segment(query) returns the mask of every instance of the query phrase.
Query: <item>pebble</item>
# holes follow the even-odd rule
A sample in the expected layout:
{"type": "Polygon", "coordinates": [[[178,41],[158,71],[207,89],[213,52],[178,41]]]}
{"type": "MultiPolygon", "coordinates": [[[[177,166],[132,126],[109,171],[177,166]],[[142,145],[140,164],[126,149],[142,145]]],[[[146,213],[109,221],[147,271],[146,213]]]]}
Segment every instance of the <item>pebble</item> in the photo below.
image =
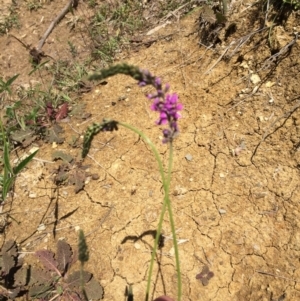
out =
{"type": "Polygon", "coordinates": [[[253,73],[250,77],[251,82],[254,84],[256,84],[260,82],[261,80],[258,74],[253,73]]]}
{"type": "Polygon", "coordinates": [[[141,250],[141,245],[140,244],[136,242],[135,244],[134,242],[134,247],[139,250],[140,248],[141,250]]]}
{"type": "Polygon", "coordinates": [[[185,157],[187,161],[191,161],[193,158],[191,154],[187,154],[185,157]]]}
{"type": "Polygon", "coordinates": [[[47,227],[43,224],[41,224],[37,227],[37,231],[39,231],[40,232],[45,230],[46,228],[47,227]]]}

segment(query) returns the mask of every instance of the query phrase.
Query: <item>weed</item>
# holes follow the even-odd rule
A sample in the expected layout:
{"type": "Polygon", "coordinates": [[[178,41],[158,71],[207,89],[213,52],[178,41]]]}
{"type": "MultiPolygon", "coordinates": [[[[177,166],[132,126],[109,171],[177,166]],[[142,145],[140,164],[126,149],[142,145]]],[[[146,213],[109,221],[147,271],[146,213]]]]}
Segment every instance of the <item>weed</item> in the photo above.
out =
{"type": "Polygon", "coordinates": [[[8,143],[6,134],[4,131],[3,126],[1,121],[0,123],[2,135],[3,148],[4,166],[4,171],[2,176],[1,174],[1,189],[0,204],[5,201],[8,193],[12,187],[15,179],[18,174],[22,171],[33,158],[36,154],[38,150],[35,151],[27,157],[20,162],[19,162],[17,166],[13,167],[11,166],[9,154],[9,143],[8,143]]]}
{"type": "Polygon", "coordinates": [[[41,1],[34,0],[32,1],[28,1],[26,5],[27,5],[27,8],[29,11],[38,10],[38,9],[43,7],[41,3],[39,2],[41,1]]]}
{"type": "Polygon", "coordinates": [[[108,40],[104,39],[103,43],[97,45],[94,50],[92,54],[92,56],[96,59],[100,59],[106,62],[111,63],[113,62],[114,56],[116,52],[119,47],[119,38],[117,37],[110,37],[108,40]]]}
{"type": "Polygon", "coordinates": [[[3,78],[0,78],[0,97],[1,101],[3,101],[5,97],[5,96],[13,94],[12,93],[11,86],[14,81],[16,80],[19,75],[19,74],[16,75],[10,78],[6,81],[5,82],[3,78]]]}
{"type": "Polygon", "coordinates": [[[88,6],[91,8],[95,8],[97,5],[96,0],[88,0],[88,6]]]}
{"type": "Polygon", "coordinates": [[[88,28],[89,34],[94,45],[94,49],[92,51],[92,55],[94,59],[100,59],[105,62],[112,63],[116,53],[126,42],[126,37],[133,35],[135,31],[139,29],[144,25],[145,21],[142,17],[140,1],[135,1],[124,3],[120,2],[114,7],[107,5],[109,4],[104,3],[100,5],[89,27],[88,28]]]}
{"type": "MultiPolygon", "coordinates": [[[[92,274],[81,269],[71,273],[70,269],[77,259],[68,243],[63,240],[59,240],[57,244],[57,250],[56,254],[49,250],[40,250],[35,253],[43,267],[41,268],[33,268],[30,272],[31,277],[30,278],[29,284],[32,285],[29,290],[30,297],[34,299],[53,300],[97,300],[102,299],[103,293],[103,289],[99,283],[94,279],[92,274]],[[84,294],[82,291],[82,287],[84,287],[84,294]],[[89,299],[85,299],[86,296],[89,299]]],[[[82,249],[82,238],[79,245],[79,252],[82,256],[82,251],[80,253],[80,248],[82,249]]],[[[88,257],[83,258],[87,262],[88,257]]],[[[82,263],[82,259],[79,255],[79,258],[82,263]]]]}
{"type": "Polygon", "coordinates": [[[20,26],[18,15],[13,6],[12,8],[11,6],[9,15],[3,18],[3,19],[0,23],[0,35],[8,34],[7,33],[8,31],[13,28],[19,28],[20,26]]]}
{"type": "Polygon", "coordinates": [[[78,54],[75,46],[71,41],[68,41],[68,44],[70,48],[70,52],[71,52],[73,58],[75,58],[77,55],[78,54]]]}
{"type": "Polygon", "coordinates": [[[9,105],[5,107],[5,117],[6,117],[10,120],[15,120],[19,126],[20,126],[22,130],[25,130],[26,126],[24,121],[24,117],[18,115],[17,111],[22,107],[22,102],[20,101],[16,101],[13,105],[9,105]]]}
{"type": "Polygon", "coordinates": [[[78,92],[80,89],[80,82],[83,77],[87,75],[86,67],[84,64],[76,63],[71,64],[66,61],[57,61],[51,68],[50,72],[52,72],[53,76],[53,83],[59,90],[65,92],[58,97],[67,100],[71,100],[66,93],[73,92],[78,92]]]}
{"type": "Polygon", "coordinates": [[[149,85],[153,86],[157,90],[152,94],[148,94],[147,98],[152,101],[151,110],[159,113],[159,117],[155,124],[160,125],[167,125],[162,131],[163,138],[162,142],[169,145],[169,159],[167,172],[164,171],[163,164],[157,149],[151,141],[143,132],[128,124],[114,120],[104,119],[102,123],[95,123],[88,128],[84,137],[82,156],[84,159],[88,153],[94,136],[100,132],[110,132],[117,131],[120,125],[138,134],[151,149],[158,164],[164,191],[164,197],[163,206],[160,215],[149,269],[145,301],[149,301],[149,296],[155,256],[158,248],[161,235],[163,221],[166,210],[168,210],[170,221],[174,247],[175,253],[178,293],[178,301],[180,301],[182,293],[181,278],[178,247],[171,203],[169,197],[170,182],[171,178],[173,157],[173,139],[179,134],[178,121],[180,117],[180,112],[183,107],[178,101],[178,96],[176,93],[168,94],[170,87],[167,83],[163,88],[160,78],[153,76],[149,71],[139,69],[138,67],[125,64],[120,64],[107,69],[103,69],[98,73],[90,76],[90,80],[102,80],[117,74],[123,74],[128,75],[138,81],[139,86],[142,87],[149,85]]]}

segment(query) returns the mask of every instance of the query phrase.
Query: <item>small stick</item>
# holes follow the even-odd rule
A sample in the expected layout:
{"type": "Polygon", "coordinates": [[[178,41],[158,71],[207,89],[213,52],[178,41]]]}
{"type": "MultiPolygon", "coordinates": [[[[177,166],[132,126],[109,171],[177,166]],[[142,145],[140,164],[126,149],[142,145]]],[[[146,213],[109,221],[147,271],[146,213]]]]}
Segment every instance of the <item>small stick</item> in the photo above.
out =
{"type": "Polygon", "coordinates": [[[295,282],[299,282],[293,279],[278,275],[276,275],[272,273],[267,272],[258,270],[256,270],[257,273],[265,275],[272,276],[276,278],[280,278],[291,281],[295,282]]]}
{"type": "Polygon", "coordinates": [[[43,36],[39,42],[37,47],[36,50],[40,53],[43,46],[46,40],[54,28],[63,18],[69,11],[71,7],[71,6],[76,7],[78,4],[78,0],[70,0],[68,4],[64,7],[57,17],[53,20],[49,27],[46,31],[43,36]]]}
{"type": "Polygon", "coordinates": [[[221,60],[223,57],[227,52],[231,46],[231,43],[225,50],[215,63],[204,73],[204,75],[208,74],[221,60]]]}

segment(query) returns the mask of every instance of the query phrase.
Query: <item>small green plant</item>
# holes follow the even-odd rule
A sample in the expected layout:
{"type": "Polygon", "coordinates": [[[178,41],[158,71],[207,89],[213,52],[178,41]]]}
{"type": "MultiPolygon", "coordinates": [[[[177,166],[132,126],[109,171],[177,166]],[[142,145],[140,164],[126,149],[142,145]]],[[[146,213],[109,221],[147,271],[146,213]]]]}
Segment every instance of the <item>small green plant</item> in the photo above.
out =
{"type": "Polygon", "coordinates": [[[0,35],[8,34],[6,33],[13,28],[18,28],[20,27],[19,18],[17,13],[14,7],[12,6],[10,9],[10,14],[3,19],[0,23],[0,35]]]}
{"type": "Polygon", "coordinates": [[[40,8],[42,8],[42,3],[41,5],[40,1],[34,0],[32,1],[28,1],[27,4],[27,9],[31,11],[35,10],[35,11],[39,9],[40,8]]]}
{"type": "Polygon", "coordinates": [[[25,130],[26,127],[24,117],[18,115],[18,108],[19,110],[22,106],[22,102],[21,101],[17,101],[11,105],[6,106],[5,109],[5,117],[6,117],[10,120],[15,120],[22,130],[25,130]]]}
{"type": "Polygon", "coordinates": [[[21,172],[34,157],[38,151],[38,150],[35,151],[27,157],[20,162],[19,162],[17,166],[13,167],[12,167],[10,162],[9,147],[9,143],[8,143],[6,134],[3,128],[2,122],[0,122],[1,132],[2,135],[1,138],[3,145],[3,159],[4,169],[3,173],[0,177],[1,191],[0,200],[0,204],[5,201],[8,193],[12,187],[15,179],[17,175],[21,172]]]}
{"type": "Polygon", "coordinates": [[[16,75],[10,78],[6,81],[5,82],[3,78],[0,78],[0,99],[2,100],[6,97],[4,96],[10,95],[12,94],[11,87],[12,83],[16,80],[19,75],[19,74],[16,75]]]}
{"type": "MultiPolygon", "coordinates": [[[[83,256],[82,253],[84,237],[80,236],[79,243],[79,259],[81,263],[81,270],[77,270],[72,272],[70,270],[77,259],[68,243],[63,240],[58,240],[56,254],[49,250],[41,250],[34,252],[42,265],[42,268],[36,267],[32,268],[30,272],[29,289],[29,295],[32,299],[49,300],[100,300],[103,296],[103,289],[99,283],[99,282],[94,279],[92,274],[86,271],[83,271],[83,263],[88,260],[88,256],[83,256]]],[[[87,247],[85,254],[87,254],[87,247]]]]}
{"type": "Polygon", "coordinates": [[[94,48],[92,52],[93,59],[100,59],[105,63],[112,63],[117,50],[125,46],[130,36],[131,36],[146,23],[142,17],[140,1],[128,1],[125,3],[121,1],[115,6],[111,6],[104,2],[99,5],[92,21],[88,28],[89,34],[94,44],[94,48]]]}
{"type": "Polygon", "coordinates": [[[75,58],[77,55],[78,54],[75,46],[71,41],[68,41],[68,44],[70,48],[70,52],[71,52],[73,58],[75,58]]]}
{"type": "Polygon", "coordinates": [[[157,90],[152,94],[148,94],[147,97],[152,102],[151,109],[159,114],[159,118],[156,122],[157,125],[166,125],[162,132],[163,136],[162,142],[169,145],[169,158],[167,172],[164,171],[162,160],[156,147],[144,133],[136,128],[128,124],[114,120],[106,119],[101,123],[95,123],[87,129],[84,138],[82,156],[84,159],[89,151],[93,137],[100,132],[112,132],[117,130],[120,125],[138,134],[148,145],[152,151],[158,164],[160,174],[162,179],[164,194],[164,199],[162,208],[157,227],[155,240],[150,263],[146,292],[146,301],[149,301],[151,281],[156,253],[159,245],[159,241],[161,236],[163,220],[166,210],[168,210],[172,234],[175,253],[176,269],[178,290],[177,295],[177,300],[180,301],[182,293],[179,254],[171,203],[169,195],[173,157],[173,141],[179,134],[178,120],[180,117],[180,112],[184,107],[180,104],[176,93],[168,94],[170,87],[167,83],[164,88],[160,78],[153,76],[148,70],[142,70],[137,67],[125,64],[121,64],[106,69],[102,69],[99,73],[92,75],[89,79],[97,80],[101,80],[117,74],[121,74],[128,75],[137,80],[140,87],[148,85],[152,86],[157,90]]]}
{"type": "Polygon", "coordinates": [[[86,77],[87,73],[86,67],[84,64],[78,63],[71,64],[65,61],[57,61],[56,64],[51,67],[51,71],[53,75],[53,83],[57,88],[59,90],[60,100],[64,99],[66,101],[70,100],[66,93],[74,92],[78,92],[80,88],[80,82],[85,75],[86,77]],[[60,92],[60,91],[64,91],[64,93],[60,92]]]}
{"type": "Polygon", "coordinates": [[[96,7],[97,3],[96,4],[96,0],[88,0],[88,5],[91,9],[92,8],[96,7]]]}

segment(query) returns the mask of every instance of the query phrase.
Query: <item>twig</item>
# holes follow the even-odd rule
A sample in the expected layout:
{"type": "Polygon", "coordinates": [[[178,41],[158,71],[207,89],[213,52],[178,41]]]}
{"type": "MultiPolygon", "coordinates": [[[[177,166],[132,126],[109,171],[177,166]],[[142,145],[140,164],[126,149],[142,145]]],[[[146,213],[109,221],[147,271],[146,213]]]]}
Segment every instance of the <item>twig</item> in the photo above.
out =
{"type": "Polygon", "coordinates": [[[228,58],[234,57],[233,56],[238,50],[240,48],[255,34],[268,28],[269,27],[267,27],[260,29],[256,30],[245,36],[237,40],[230,43],[230,44],[221,55],[218,59],[204,74],[205,75],[209,73],[222,59],[225,55],[232,47],[232,46],[236,45],[236,46],[228,55],[227,54],[228,58]]]}
{"type": "Polygon", "coordinates": [[[204,73],[204,75],[208,74],[221,60],[226,53],[232,45],[231,43],[225,50],[214,64],[204,73]]]}
{"type": "Polygon", "coordinates": [[[54,28],[63,18],[69,11],[71,7],[71,6],[76,7],[78,4],[78,0],[70,0],[68,4],[64,7],[57,17],[53,20],[49,27],[46,31],[43,36],[39,42],[37,47],[36,50],[40,53],[43,46],[46,40],[54,28]]]}
{"type": "Polygon", "coordinates": [[[10,36],[14,38],[20,43],[28,50],[30,50],[30,45],[25,44],[24,42],[15,36],[13,34],[9,33],[10,36]]]}
{"type": "Polygon", "coordinates": [[[286,54],[296,42],[298,38],[298,33],[295,33],[295,36],[293,40],[291,41],[286,45],[279,50],[281,51],[279,51],[265,60],[261,68],[257,71],[255,72],[258,72],[262,70],[265,70],[265,68],[268,68],[271,64],[272,63],[276,61],[276,59],[282,55],[286,54]]]}
{"type": "Polygon", "coordinates": [[[267,272],[258,270],[256,270],[257,273],[265,275],[272,276],[276,278],[280,278],[291,281],[295,282],[299,282],[297,280],[293,279],[278,275],[276,275],[272,273],[267,272]]]}
{"type": "Polygon", "coordinates": [[[175,14],[181,10],[183,8],[189,4],[191,3],[189,2],[187,2],[176,9],[170,12],[164,17],[160,20],[160,22],[168,20],[172,15],[175,16],[176,16],[175,14]]]}
{"type": "Polygon", "coordinates": [[[42,159],[35,157],[32,159],[34,160],[45,163],[54,164],[55,162],[47,160],[42,159]]]}
{"type": "Polygon", "coordinates": [[[239,39],[235,41],[237,45],[234,49],[229,55],[229,58],[233,57],[233,56],[237,51],[240,48],[255,34],[259,32],[263,31],[267,29],[269,29],[269,27],[263,27],[265,28],[258,29],[245,36],[244,36],[239,39]]]}

